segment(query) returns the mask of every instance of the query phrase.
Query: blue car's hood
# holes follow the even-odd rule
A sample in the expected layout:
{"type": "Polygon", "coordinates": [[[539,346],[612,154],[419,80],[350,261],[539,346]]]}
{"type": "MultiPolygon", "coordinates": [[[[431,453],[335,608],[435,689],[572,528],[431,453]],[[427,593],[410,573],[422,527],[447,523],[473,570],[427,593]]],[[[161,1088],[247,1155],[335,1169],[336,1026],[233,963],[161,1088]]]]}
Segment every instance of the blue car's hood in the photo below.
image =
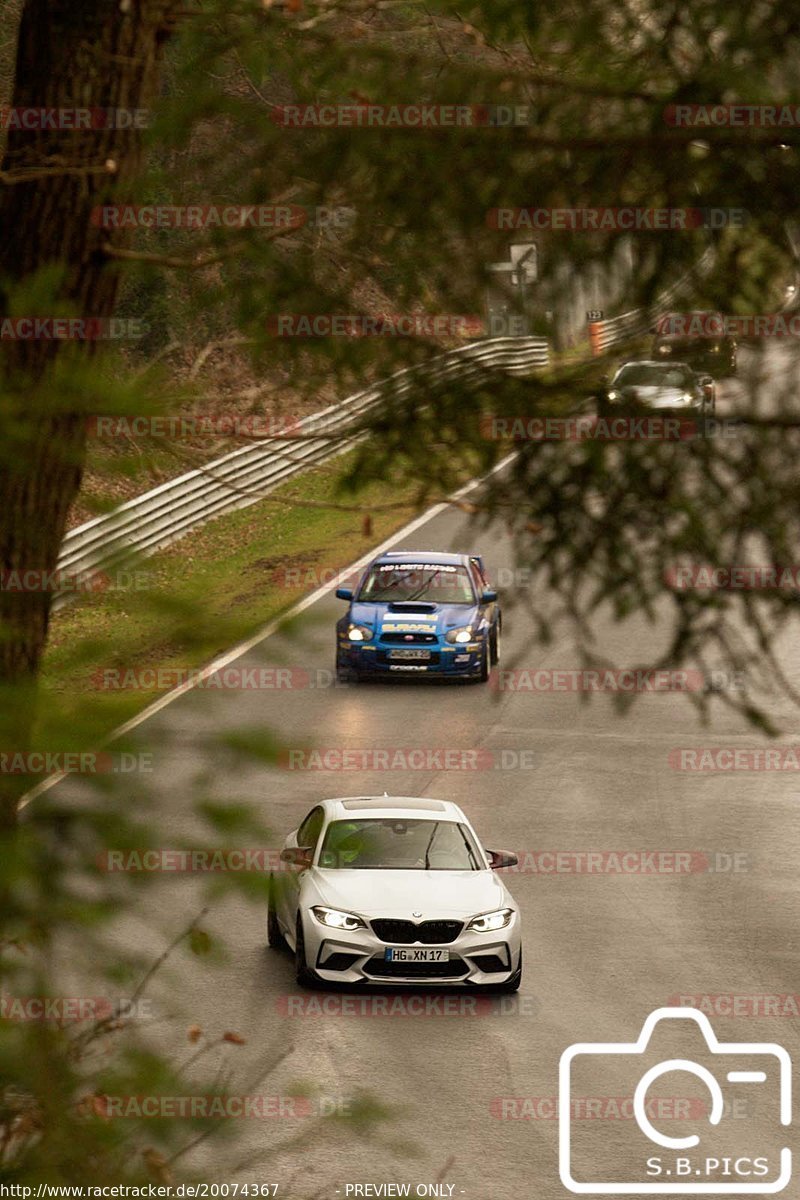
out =
{"type": "Polygon", "coordinates": [[[476,623],[478,616],[478,605],[452,605],[421,602],[364,603],[354,602],[351,607],[350,621],[377,629],[377,633],[386,632],[410,633],[417,632],[431,632],[441,636],[450,629],[476,623]]]}

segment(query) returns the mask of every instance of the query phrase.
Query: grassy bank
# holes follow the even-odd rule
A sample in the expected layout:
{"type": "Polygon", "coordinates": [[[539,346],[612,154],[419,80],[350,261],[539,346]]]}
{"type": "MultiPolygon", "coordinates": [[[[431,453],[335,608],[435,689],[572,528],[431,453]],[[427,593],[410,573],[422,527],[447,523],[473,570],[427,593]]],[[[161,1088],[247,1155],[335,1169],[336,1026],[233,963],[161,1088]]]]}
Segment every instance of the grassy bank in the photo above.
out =
{"type": "Polygon", "coordinates": [[[71,730],[81,729],[81,742],[96,741],[163,692],[152,686],[108,688],[101,677],[118,681],[120,672],[140,672],[145,668],[179,672],[197,668],[279,615],[330,573],[343,568],[408,521],[415,512],[410,488],[398,493],[391,480],[368,487],[358,498],[356,510],[337,495],[337,483],[350,457],[345,455],[282,486],[267,498],[237,512],[220,517],[169,548],[124,570],[129,586],[81,597],[54,615],[43,668],[41,716],[37,743],[50,747],[71,745],[71,730]]]}

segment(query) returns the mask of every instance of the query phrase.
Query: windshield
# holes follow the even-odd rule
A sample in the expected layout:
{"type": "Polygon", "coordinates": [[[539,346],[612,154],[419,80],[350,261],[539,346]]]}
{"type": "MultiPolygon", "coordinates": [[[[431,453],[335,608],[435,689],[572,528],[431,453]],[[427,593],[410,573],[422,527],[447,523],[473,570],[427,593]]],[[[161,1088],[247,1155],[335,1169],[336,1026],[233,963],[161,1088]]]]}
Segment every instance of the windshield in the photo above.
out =
{"type": "Polygon", "coordinates": [[[368,818],[354,821],[334,821],[328,827],[318,861],[320,867],[336,869],[449,870],[473,870],[486,869],[473,840],[465,826],[449,821],[368,818]]]}
{"type": "Polygon", "coordinates": [[[358,600],[375,602],[418,601],[452,604],[475,604],[475,595],[466,569],[461,566],[434,564],[404,563],[381,563],[372,567],[359,592],[358,600]]]}
{"type": "Polygon", "coordinates": [[[691,372],[680,368],[655,365],[639,364],[632,364],[621,368],[613,382],[615,386],[642,386],[679,387],[686,388],[692,386],[691,372]]]}

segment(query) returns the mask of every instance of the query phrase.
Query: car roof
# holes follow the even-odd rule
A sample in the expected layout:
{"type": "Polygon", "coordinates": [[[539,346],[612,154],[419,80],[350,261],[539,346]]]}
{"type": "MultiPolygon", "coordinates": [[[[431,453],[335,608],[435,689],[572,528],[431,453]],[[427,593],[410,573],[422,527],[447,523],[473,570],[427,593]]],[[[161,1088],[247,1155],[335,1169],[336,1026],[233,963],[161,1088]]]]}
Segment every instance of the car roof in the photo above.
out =
{"type": "Polygon", "coordinates": [[[414,819],[466,821],[466,817],[458,805],[450,801],[418,797],[391,797],[385,794],[378,796],[357,796],[326,799],[320,803],[329,819],[357,819],[364,816],[395,818],[403,816],[414,819]]]}
{"type": "Polygon", "coordinates": [[[386,552],[380,555],[374,560],[376,564],[407,561],[417,563],[436,565],[465,565],[469,559],[469,555],[456,553],[432,551],[401,550],[386,552]]]}

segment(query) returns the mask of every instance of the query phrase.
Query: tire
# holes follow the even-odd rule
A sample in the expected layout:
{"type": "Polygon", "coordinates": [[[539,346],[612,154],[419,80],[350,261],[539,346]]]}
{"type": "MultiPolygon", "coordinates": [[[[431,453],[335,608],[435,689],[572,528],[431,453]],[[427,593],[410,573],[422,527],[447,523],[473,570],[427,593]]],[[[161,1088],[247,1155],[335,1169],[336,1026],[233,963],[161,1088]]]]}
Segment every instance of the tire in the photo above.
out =
{"type": "Polygon", "coordinates": [[[308,968],[306,959],[304,937],[301,917],[298,915],[296,927],[295,972],[296,981],[299,986],[309,988],[319,987],[321,982],[314,972],[308,968]]]}
{"type": "Polygon", "coordinates": [[[276,886],[274,876],[270,875],[268,899],[267,934],[268,945],[271,949],[278,950],[288,949],[288,945],[280,928],[275,909],[275,890],[276,886]]]}
{"type": "Polygon", "coordinates": [[[501,984],[494,986],[489,985],[485,990],[494,994],[513,994],[519,991],[522,977],[522,951],[521,949],[517,968],[508,980],[501,984]]]}
{"type": "Polygon", "coordinates": [[[499,660],[499,621],[492,632],[490,644],[490,664],[493,666],[498,664],[499,660]]]}
{"type": "Polygon", "coordinates": [[[360,678],[359,673],[350,667],[343,666],[337,658],[335,672],[337,681],[341,683],[358,683],[360,678]]]}
{"type": "Polygon", "coordinates": [[[481,653],[480,666],[479,672],[476,678],[478,682],[483,683],[488,682],[490,673],[490,653],[488,641],[484,643],[481,653]]]}

